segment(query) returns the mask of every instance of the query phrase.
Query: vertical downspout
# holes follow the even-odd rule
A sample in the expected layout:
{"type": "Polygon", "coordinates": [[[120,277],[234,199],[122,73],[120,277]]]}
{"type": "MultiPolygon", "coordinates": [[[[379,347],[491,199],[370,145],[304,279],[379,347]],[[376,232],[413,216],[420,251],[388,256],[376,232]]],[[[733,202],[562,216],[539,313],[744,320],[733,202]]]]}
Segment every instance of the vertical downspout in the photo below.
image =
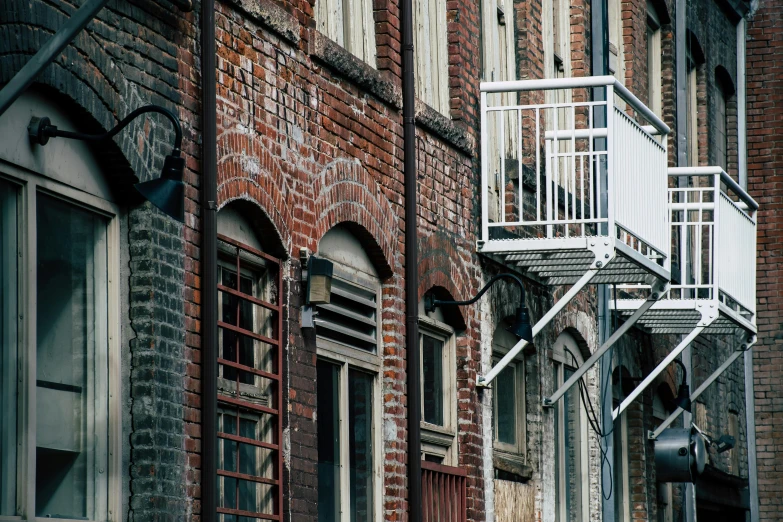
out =
{"type": "MultiPolygon", "coordinates": [[[[609,75],[608,8],[608,0],[594,0],[591,4],[591,41],[592,47],[591,60],[592,76],[609,75]]],[[[601,359],[599,365],[599,400],[601,415],[601,425],[604,432],[608,432],[613,423],[612,413],[613,407],[613,397],[611,391],[611,379],[610,375],[613,350],[609,350],[601,359]]],[[[602,462],[601,469],[601,483],[600,492],[602,521],[611,522],[615,521],[614,506],[614,487],[612,487],[612,495],[607,499],[604,492],[613,480],[612,472],[614,464],[613,460],[614,450],[612,437],[599,438],[599,444],[604,445],[607,465],[602,462]]],[[[609,285],[597,285],[598,345],[603,345],[611,334],[611,324],[609,310],[609,285]]],[[[604,164],[601,182],[602,191],[600,195],[602,208],[607,209],[609,195],[606,189],[608,185],[606,177],[608,173],[604,164]]],[[[606,127],[611,114],[606,110],[601,109],[594,115],[596,127],[606,127]]],[[[593,101],[606,100],[606,88],[596,88],[592,92],[593,101]]],[[[607,144],[605,138],[595,142],[595,150],[607,150],[607,144]]],[[[608,236],[611,231],[605,230],[608,236]]]]}
{"type": "Polygon", "coordinates": [[[216,460],[217,440],[217,230],[217,178],[216,97],[215,4],[215,0],[202,0],[201,53],[202,121],[202,179],[201,194],[202,238],[201,255],[202,277],[201,283],[202,337],[201,342],[202,376],[202,449],[201,489],[201,521],[206,522],[216,522],[217,464],[216,460]]]}
{"type": "Polygon", "coordinates": [[[408,426],[408,492],[409,522],[421,522],[422,508],[421,469],[421,441],[420,434],[421,400],[419,342],[418,325],[418,246],[417,223],[417,178],[416,171],[414,59],[412,6],[412,0],[401,0],[402,75],[403,109],[405,212],[405,265],[406,353],[408,426]]]}
{"type": "MultiPolygon", "coordinates": [[[[688,166],[687,133],[687,95],[686,91],[687,61],[686,53],[687,39],[687,0],[676,0],[675,11],[675,32],[676,96],[675,100],[676,108],[676,120],[675,124],[677,139],[677,167],[683,167],[688,166]]],[[[692,483],[686,483],[685,502],[685,517],[684,522],[692,522],[696,521],[695,502],[695,489],[692,483]]],[[[692,387],[692,346],[688,346],[682,353],[681,359],[687,373],[687,384],[692,387]]],[[[683,415],[683,427],[689,428],[692,421],[692,414],[686,411],[683,415]]],[[[682,177],[677,184],[682,185],[688,181],[682,177]]]]}
{"type": "MultiPolygon", "coordinates": [[[[756,446],[755,405],[753,350],[748,350],[743,354],[744,366],[744,382],[748,465],[750,516],[750,522],[759,522],[760,514],[756,446]]],[[[741,187],[747,191],[748,180],[747,169],[747,136],[746,95],[746,21],[743,16],[737,26],[737,89],[738,129],[738,181],[741,187]]]]}

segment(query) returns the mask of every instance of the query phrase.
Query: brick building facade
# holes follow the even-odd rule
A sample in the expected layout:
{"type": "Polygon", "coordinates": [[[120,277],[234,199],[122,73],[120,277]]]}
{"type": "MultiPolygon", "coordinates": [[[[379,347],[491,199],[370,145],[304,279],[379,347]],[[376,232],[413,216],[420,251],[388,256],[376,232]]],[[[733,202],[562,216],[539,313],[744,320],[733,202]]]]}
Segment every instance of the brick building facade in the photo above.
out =
{"type": "MultiPolygon", "coordinates": [[[[279,283],[267,283],[261,296],[261,272],[278,261],[254,262],[233,272],[225,256],[219,284],[237,278],[234,290],[274,305],[271,318],[281,326],[252,332],[256,343],[277,347],[282,365],[261,366],[269,353],[232,367],[220,351],[218,394],[251,403],[277,420],[283,438],[228,434],[245,438],[218,444],[218,518],[202,512],[203,210],[200,2],[191,13],[154,0],[111,1],[0,119],[0,187],[5,211],[0,222],[8,238],[10,201],[29,201],[31,186],[104,215],[109,227],[115,227],[117,276],[109,277],[107,299],[116,299],[118,334],[109,341],[106,509],[91,505],[101,493],[71,490],[87,507],[71,505],[55,495],[45,504],[35,439],[21,444],[27,455],[3,453],[0,463],[20,481],[1,479],[0,516],[141,520],[255,520],[253,513],[272,513],[281,521],[335,520],[325,506],[333,499],[346,521],[349,510],[366,520],[408,521],[408,401],[405,338],[405,231],[400,4],[331,2],[346,30],[335,32],[316,1],[220,0],[216,2],[217,232],[246,248],[279,260],[279,283]],[[101,146],[73,146],[83,163],[59,163],[56,139],[45,148],[28,143],[24,132],[31,116],[49,116],[61,128],[102,133],[138,106],[155,103],[174,110],[182,123],[185,162],[185,219],[182,226],[132,197],[130,183],[155,178],[172,139],[169,124],[154,117],[142,118],[101,146]],[[344,311],[322,310],[316,331],[302,327],[304,253],[334,262],[344,311]],[[336,463],[354,470],[328,475],[323,434],[332,428],[322,383],[331,371],[340,422],[352,429],[334,428],[341,452],[355,451],[336,463]],[[253,446],[253,471],[231,468],[228,457],[253,446]],[[254,392],[240,375],[280,384],[276,392],[254,392]],[[346,28],[362,16],[363,37],[346,28]],[[282,475],[263,474],[282,458],[282,475]],[[238,390],[234,396],[220,386],[234,379],[238,390]],[[251,290],[241,290],[242,277],[255,278],[251,290]]],[[[453,477],[464,477],[467,521],[599,520],[609,504],[616,506],[615,520],[684,520],[684,487],[655,482],[654,447],[646,435],[671,411],[680,376],[673,366],[630,406],[613,437],[623,451],[607,457],[622,483],[610,487],[602,481],[605,443],[589,427],[578,393],[580,475],[559,476],[554,461],[563,458],[554,410],[541,407],[573,364],[566,356],[587,360],[600,345],[596,288],[587,287],[536,338],[514,363],[515,438],[510,450],[492,450],[498,436],[496,393],[475,383],[509,347],[502,333],[522,295],[513,285],[498,284],[476,305],[421,314],[422,345],[435,339],[446,377],[441,420],[425,402],[423,459],[453,477]],[[557,491],[579,488],[580,498],[564,512],[557,491]]],[[[426,9],[417,6],[418,29],[436,33],[416,49],[432,61],[416,69],[431,83],[416,84],[419,298],[471,299],[492,276],[511,268],[476,253],[481,230],[479,81],[592,75],[592,52],[600,44],[591,32],[592,2],[516,0],[505,11],[495,2],[415,2],[445,12],[423,22],[426,9]],[[483,30],[496,16],[512,60],[504,68],[489,69],[483,30]]],[[[720,165],[737,179],[739,167],[737,21],[748,14],[748,190],[767,210],[758,221],[774,222],[774,189],[762,175],[774,160],[767,124],[757,122],[775,104],[774,93],[761,88],[779,14],[770,1],[749,14],[744,2],[687,1],[687,44],[675,39],[678,2],[608,0],[610,71],[673,130],[668,138],[669,166],[697,150],[691,165],[720,165]],[[695,143],[678,136],[676,46],[687,45],[693,66],[695,143]],[[649,73],[651,33],[658,32],[660,84],[656,89],[649,73]]],[[[711,453],[706,482],[696,486],[698,518],[723,514],[727,520],[748,509],[743,364],[738,361],[693,407],[695,423],[710,434],[735,433],[740,441],[731,453],[711,453]]],[[[774,227],[760,227],[759,342],[756,361],[759,471],[774,469],[774,227]]],[[[0,85],[5,84],[78,6],[68,2],[11,2],[0,12],[0,85]]],[[[634,329],[613,351],[618,400],[630,391],[622,386],[649,373],[679,340],[634,329]]],[[[705,337],[693,345],[693,387],[704,380],[742,341],[705,337]]],[[[525,279],[532,322],[541,318],[566,291],[525,279]]],[[[37,324],[25,322],[14,345],[20,368],[35,368],[37,324]]],[[[26,409],[43,377],[31,373],[11,387],[4,372],[3,396],[26,409]]],[[[777,478],[761,478],[762,520],[775,520],[777,478]]],[[[37,252],[22,232],[8,252],[20,251],[18,267],[34,266],[37,252]]],[[[585,374],[585,395],[598,404],[600,375],[596,367],[585,374]]],[[[227,433],[228,401],[219,402],[219,431],[227,433]]],[[[39,422],[19,413],[17,431],[39,422]]],[[[19,296],[37,276],[21,279],[19,296]]],[[[240,430],[248,409],[235,415],[240,430]]],[[[0,322],[0,334],[17,328],[0,322]]]]}

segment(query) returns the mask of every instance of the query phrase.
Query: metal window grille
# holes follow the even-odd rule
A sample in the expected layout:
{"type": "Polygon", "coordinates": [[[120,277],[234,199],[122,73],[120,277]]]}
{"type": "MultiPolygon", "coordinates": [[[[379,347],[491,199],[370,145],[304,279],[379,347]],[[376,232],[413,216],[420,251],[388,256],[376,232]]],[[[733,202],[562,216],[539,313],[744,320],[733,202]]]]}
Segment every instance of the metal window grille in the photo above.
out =
{"type": "Polygon", "coordinates": [[[253,248],[218,234],[219,277],[218,281],[219,331],[218,358],[218,472],[218,521],[235,522],[239,520],[282,520],[282,418],[283,404],[281,375],[282,363],[282,303],[281,299],[282,277],[279,260],[253,248]]]}

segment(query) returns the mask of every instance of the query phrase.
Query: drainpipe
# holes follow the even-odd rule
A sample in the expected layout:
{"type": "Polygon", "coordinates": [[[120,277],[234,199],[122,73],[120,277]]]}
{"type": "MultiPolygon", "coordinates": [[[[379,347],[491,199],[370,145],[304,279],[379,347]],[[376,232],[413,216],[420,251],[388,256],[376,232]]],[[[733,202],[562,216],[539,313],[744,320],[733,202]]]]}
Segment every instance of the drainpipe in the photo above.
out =
{"type": "Polygon", "coordinates": [[[422,514],[421,466],[421,438],[420,434],[421,400],[420,365],[418,322],[418,257],[417,214],[417,178],[416,171],[414,59],[412,6],[412,0],[401,0],[402,70],[404,157],[405,216],[405,284],[406,316],[406,355],[408,426],[408,501],[410,522],[421,522],[422,514]]]}
{"type": "MultiPolygon", "coordinates": [[[[759,522],[760,514],[756,448],[755,406],[753,351],[748,350],[743,353],[744,361],[744,382],[748,462],[750,517],[750,522],[759,522]]],[[[746,77],[746,20],[743,16],[737,26],[737,98],[738,120],[738,180],[741,187],[747,191],[748,178],[747,173],[747,160],[746,77]]]]}
{"type": "Polygon", "coordinates": [[[201,256],[202,275],[201,284],[202,329],[201,350],[202,374],[202,439],[201,502],[201,520],[205,522],[215,522],[217,506],[217,341],[217,181],[216,96],[215,7],[215,0],[203,0],[201,16],[202,114],[202,173],[201,196],[202,235],[201,256]]]}
{"type": "MultiPolygon", "coordinates": [[[[591,4],[592,15],[591,20],[592,51],[591,60],[592,76],[609,75],[608,0],[594,0],[591,4]]],[[[599,444],[603,445],[606,456],[606,463],[601,465],[601,488],[602,520],[609,522],[615,520],[614,501],[615,488],[612,482],[614,478],[612,474],[614,450],[613,437],[599,438],[599,444]],[[612,483],[612,495],[606,498],[605,493],[612,483]]],[[[612,354],[614,350],[610,350],[600,359],[599,370],[599,400],[601,416],[601,422],[604,432],[610,431],[609,427],[613,425],[613,402],[611,376],[612,354]]],[[[603,345],[611,334],[611,320],[608,307],[610,296],[609,285],[597,285],[598,341],[599,346],[603,345]]],[[[607,170],[605,164],[601,174],[601,197],[602,208],[608,208],[607,177],[607,170]]],[[[606,126],[610,114],[602,109],[594,115],[596,126],[606,126]]],[[[601,101],[606,99],[606,88],[593,89],[593,101],[601,101]]],[[[595,142],[595,150],[606,150],[607,144],[605,138],[595,142]]]]}
{"type": "MultiPolygon", "coordinates": [[[[97,15],[100,10],[107,4],[109,0],[89,0],[80,7],[69,19],[38,51],[4,87],[0,92],[0,117],[27,88],[43,70],[47,66],[58,57],[62,51],[97,15]]],[[[173,3],[182,11],[187,12],[193,9],[190,0],[180,0],[173,3]]]]}

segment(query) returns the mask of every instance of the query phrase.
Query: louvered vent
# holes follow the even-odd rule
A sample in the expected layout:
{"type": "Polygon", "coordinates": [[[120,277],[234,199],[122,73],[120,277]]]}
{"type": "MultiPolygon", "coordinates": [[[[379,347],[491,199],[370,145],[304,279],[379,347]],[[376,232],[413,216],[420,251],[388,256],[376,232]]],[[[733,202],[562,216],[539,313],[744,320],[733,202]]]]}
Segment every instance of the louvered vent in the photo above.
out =
{"type": "Polygon", "coordinates": [[[335,277],[332,282],[331,304],[317,305],[317,314],[315,320],[317,334],[319,338],[373,353],[377,351],[377,294],[371,289],[354,284],[335,277]]]}

